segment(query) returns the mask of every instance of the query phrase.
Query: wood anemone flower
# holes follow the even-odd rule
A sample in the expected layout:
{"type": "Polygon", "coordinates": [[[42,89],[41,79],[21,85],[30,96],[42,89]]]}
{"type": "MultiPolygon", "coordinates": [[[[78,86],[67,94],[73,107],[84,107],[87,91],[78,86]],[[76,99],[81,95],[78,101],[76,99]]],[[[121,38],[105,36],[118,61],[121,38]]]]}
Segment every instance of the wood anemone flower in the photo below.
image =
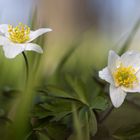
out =
{"type": "Polygon", "coordinates": [[[38,45],[34,43],[29,43],[31,42],[38,37],[43,34],[49,32],[53,30],[49,28],[41,28],[35,31],[31,31],[29,27],[28,26],[21,23],[19,23],[18,26],[14,27],[12,25],[2,24],[0,26],[0,34],[1,32],[0,39],[0,45],[4,46],[3,47],[3,50],[6,57],[11,59],[16,57],[19,54],[25,51],[34,51],[38,53],[43,53],[43,52],[42,48],[38,45]]]}
{"type": "Polygon", "coordinates": [[[140,92],[140,53],[135,51],[128,51],[121,56],[118,56],[114,51],[110,51],[109,53],[108,60],[108,66],[106,67],[101,71],[99,71],[99,77],[104,80],[110,83],[110,96],[112,103],[116,108],[120,107],[124,100],[127,92],[140,92]]]}

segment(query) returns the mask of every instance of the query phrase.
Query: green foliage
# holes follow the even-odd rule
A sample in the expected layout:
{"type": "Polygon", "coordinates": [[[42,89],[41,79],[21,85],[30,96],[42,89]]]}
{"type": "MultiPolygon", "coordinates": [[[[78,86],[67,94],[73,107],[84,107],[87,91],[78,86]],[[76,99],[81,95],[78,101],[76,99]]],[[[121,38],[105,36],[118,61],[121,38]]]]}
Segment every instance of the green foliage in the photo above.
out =
{"type": "Polygon", "coordinates": [[[65,84],[65,89],[61,87],[58,87],[58,85],[49,85],[42,88],[38,90],[38,96],[40,96],[40,100],[38,102],[35,106],[33,113],[34,117],[40,119],[38,120],[45,119],[49,120],[52,122],[62,122],[60,123],[66,125],[67,129],[66,127],[67,132],[70,128],[71,132],[70,138],[72,136],[79,139],[78,133],[81,131],[80,136],[82,132],[83,138],[88,137],[88,139],[96,134],[97,130],[97,123],[96,116],[93,110],[97,111],[96,110],[100,111],[104,110],[108,107],[108,103],[105,97],[101,95],[100,94],[100,90],[95,90],[96,85],[92,84],[94,83],[92,79],[90,79],[90,90],[89,88],[89,84],[87,84],[81,79],[77,77],[73,77],[69,75],[65,75],[67,76],[64,76],[65,84]],[[94,95],[94,92],[98,92],[96,93],[94,95]],[[72,122],[74,123],[69,123],[72,122]]]}

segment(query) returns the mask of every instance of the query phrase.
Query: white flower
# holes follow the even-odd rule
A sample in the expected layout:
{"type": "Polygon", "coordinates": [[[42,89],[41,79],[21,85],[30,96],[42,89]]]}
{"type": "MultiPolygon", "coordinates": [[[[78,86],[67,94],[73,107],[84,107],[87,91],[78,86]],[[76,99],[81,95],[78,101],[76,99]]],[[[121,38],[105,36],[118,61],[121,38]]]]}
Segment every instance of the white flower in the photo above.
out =
{"type": "Polygon", "coordinates": [[[121,57],[117,55],[114,51],[110,51],[109,53],[108,62],[108,66],[101,71],[99,71],[99,77],[104,80],[110,83],[110,97],[113,105],[117,108],[122,104],[126,96],[126,92],[140,92],[140,53],[139,53],[135,51],[128,51],[121,56],[121,57]]]}
{"type": "Polygon", "coordinates": [[[2,44],[4,53],[7,58],[15,58],[16,56],[24,51],[34,51],[39,53],[43,53],[43,52],[42,48],[38,45],[34,43],[29,43],[41,35],[48,32],[53,31],[49,28],[41,28],[35,31],[30,31],[30,28],[28,26],[24,25],[21,23],[19,23],[19,25],[15,27],[14,27],[11,25],[4,24],[0,25],[0,33],[1,31],[0,40],[0,44],[1,46],[2,44]]]}

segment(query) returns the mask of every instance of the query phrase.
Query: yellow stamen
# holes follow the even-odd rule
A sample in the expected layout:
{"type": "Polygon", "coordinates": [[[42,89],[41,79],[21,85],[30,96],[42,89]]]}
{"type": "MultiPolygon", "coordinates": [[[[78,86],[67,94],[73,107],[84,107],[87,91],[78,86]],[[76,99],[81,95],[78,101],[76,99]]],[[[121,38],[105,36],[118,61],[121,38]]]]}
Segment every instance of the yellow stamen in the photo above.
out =
{"type": "Polygon", "coordinates": [[[21,23],[19,23],[19,25],[15,27],[14,27],[11,25],[9,25],[8,30],[9,34],[9,38],[12,42],[17,43],[23,43],[29,40],[30,39],[29,36],[30,32],[30,28],[28,26],[21,23]]]}
{"type": "Polygon", "coordinates": [[[115,79],[116,86],[123,86],[127,88],[133,88],[134,83],[138,82],[137,81],[137,78],[135,74],[135,69],[131,66],[125,67],[121,64],[119,68],[117,68],[117,70],[113,73],[114,81],[115,79]]]}

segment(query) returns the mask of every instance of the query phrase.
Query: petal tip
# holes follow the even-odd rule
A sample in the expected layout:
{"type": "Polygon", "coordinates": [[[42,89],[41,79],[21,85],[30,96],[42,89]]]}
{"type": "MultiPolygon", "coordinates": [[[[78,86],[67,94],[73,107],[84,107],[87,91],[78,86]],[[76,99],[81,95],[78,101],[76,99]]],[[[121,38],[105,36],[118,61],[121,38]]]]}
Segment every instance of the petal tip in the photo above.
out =
{"type": "Polygon", "coordinates": [[[53,31],[51,28],[46,28],[46,32],[50,32],[53,31]]]}
{"type": "Polygon", "coordinates": [[[54,30],[50,28],[49,29],[50,32],[54,30]]]}
{"type": "Polygon", "coordinates": [[[43,54],[43,50],[39,50],[41,51],[38,53],[43,54]]]}
{"type": "Polygon", "coordinates": [[[118,105],[119,104],[114,104],[112,103],[115,108],[119,108],[123,103],[118,105]]]}
{"type": "Polygon", "coordinates": [[[119,108],[123,103],[126,96],[127,95],[126,92],[123,91],[120,87],[110,86],[110,98],[112,103],[115,108],[119,108]]]}
{"type": "Polygon", "coordinates": [[[111,55],[115,53],[116,54],[114,50],[110,50],[109,53],[109,55],[111,55]]]}
{"type": "Polygon", "coordinates": [[[103,73],[101,69],[98,73],[99,78],[103,79],[102,78],[102,75],[103,73]]]}

